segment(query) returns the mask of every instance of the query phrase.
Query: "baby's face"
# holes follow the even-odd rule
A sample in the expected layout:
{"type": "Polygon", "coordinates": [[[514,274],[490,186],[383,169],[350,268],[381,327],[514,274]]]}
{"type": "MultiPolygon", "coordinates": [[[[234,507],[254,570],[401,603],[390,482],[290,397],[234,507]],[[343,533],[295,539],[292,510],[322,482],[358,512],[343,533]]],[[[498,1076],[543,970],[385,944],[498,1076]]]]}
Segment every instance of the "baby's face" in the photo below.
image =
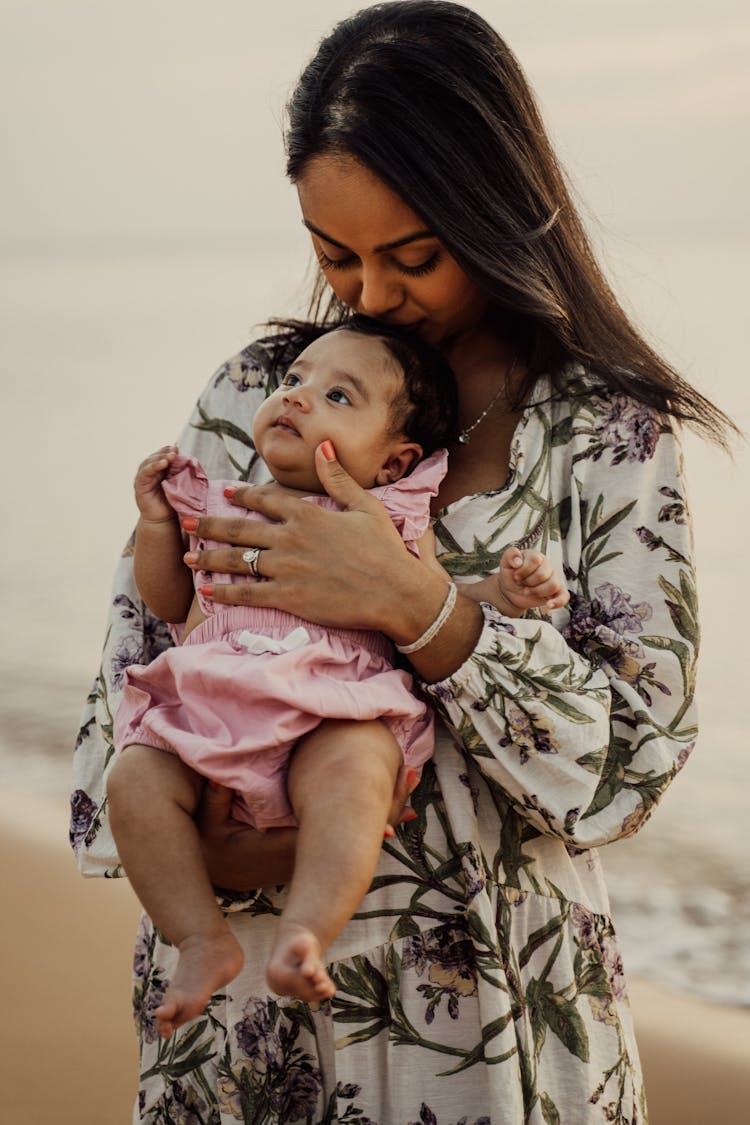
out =
{"type": "Polygon", "coordinates": [[[403,374],[399,365],[380,339],[337,329],[321,337],[306,348],[289,368],[280,387],[266,399],[256,413],[253,428],[255,446],[276,480],[285,486],[309,492],[324,492],[315,470],[314,453],[318,445],[327,439],[333,443],[339,462],[362,487],[369,488],[388,481],[379,478],[394,448],[403,446],[406,439],[393,428],[392,403],[403,387],[403,374]]]}

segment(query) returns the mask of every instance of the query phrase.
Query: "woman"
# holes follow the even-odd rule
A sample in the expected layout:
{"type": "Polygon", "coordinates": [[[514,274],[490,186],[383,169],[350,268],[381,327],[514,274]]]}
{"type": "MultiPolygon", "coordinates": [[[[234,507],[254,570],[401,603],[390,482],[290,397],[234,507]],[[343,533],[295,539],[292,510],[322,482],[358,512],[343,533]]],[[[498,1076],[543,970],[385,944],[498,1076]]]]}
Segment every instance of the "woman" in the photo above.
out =
{"type": "MultiPolygon", "coordinates": [[[[157,1041],[153,1017],[174,966],[174,954],[145,918],[136,951],[136,1011],[143,1045],[139,1120],[425,1123],[645,1121],[646,1107],[621,965],[596,847],[639,830],[696,740],[692,701],[698,626],[676,423],[684,419],[719,440],[728,421],[653,353],[626,319],[595,263],[524,78],[508,48],[476,14],[456,4],[409,0],[366,9],[333,30],[301,78],[288,110],[288,166],[322,271],[312,315],[334,323],[352,310],[411,328],[444,351],[458,378],[461,433],[434,513],[439,562],[459,581],[487,582],[507,545],[538,546],[568,578],[570,607],[514,621],[464,596],[446,607],[444,575],[404,553],[384,516],[334,461],[321,465],[323,484],[343,510],[328,513],[257,488],[235,490],[234,502],[270,515],[273,524],[202,519],[198,533],[228,546],[190,557],[191,567],[242,574],[244,552],[258,547],[264,583],[215,586],[214,600],[273,606],[330,626],[377,629],[404,648],[444,724],[434,756],[411,800],[417,815],[386,842],[376,878],[358,913],[331,950],[336,997],[318,1008],[268,998],[262,970],[284,894],[294,863],[294,830],[256,835],[226,820],[227,793],[208,792],[202,821],[206,856],[247,959],[243,973],[167,1045],[157,1041]]],[[[113,874],[117,865],[106,826],[103,773],[111,752],[111,717],[125,665],[147,661],[167,644],[166,630],[138,604],[127,553],[119,567],[104,659],[80,737],[72,833],[84,871],[113,874]]],[[[250,346],[214,376],[179,443],[214,475],[259,483],[269,478],[249,442],[250,416],[295,356],[295,336],[285,333],[250,346]]],[[[323,727],[296,754],[314,755],[323,727]]],[[[339,777],[320,776],[320,786],[346,786],[339,777]]]]}

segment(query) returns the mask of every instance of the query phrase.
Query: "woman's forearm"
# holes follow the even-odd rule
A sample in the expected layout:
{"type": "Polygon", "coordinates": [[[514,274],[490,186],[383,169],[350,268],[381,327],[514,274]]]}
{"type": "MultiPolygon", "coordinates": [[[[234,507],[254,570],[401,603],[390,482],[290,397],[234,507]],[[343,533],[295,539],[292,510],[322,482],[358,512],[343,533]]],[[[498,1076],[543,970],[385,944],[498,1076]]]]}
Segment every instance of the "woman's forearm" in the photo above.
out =
{"type": "MultiPolygon", "coordinates": [[[[427,566],[410,555],[407,565],[402,568],[398,582],[391,585],[388,599],[383,611],[386,622],[383,629],[397,645],[409,645],[422,636],[439,615],[447,597],[449,588],[447,576],[439,570],[427,566]]],[[[407,657],[420,678],[428,682],[434,682],[447,678],[463,665],[474,650],[483,626],[483,614],[478,603],[459,593],[454,608],[433,638],[422,648],[407,657]]]]}
{"type": "Polygon", "coordinates": [[[158,617],[167,622],[178,623],[185,621],[191,604],[194,592],[192,574],[182,561],[185,547],[177,517],[165,521],[151,522],[140,518],[136,530],[134,568],[135,579],[139,592],[149,609],[158,617]]]}

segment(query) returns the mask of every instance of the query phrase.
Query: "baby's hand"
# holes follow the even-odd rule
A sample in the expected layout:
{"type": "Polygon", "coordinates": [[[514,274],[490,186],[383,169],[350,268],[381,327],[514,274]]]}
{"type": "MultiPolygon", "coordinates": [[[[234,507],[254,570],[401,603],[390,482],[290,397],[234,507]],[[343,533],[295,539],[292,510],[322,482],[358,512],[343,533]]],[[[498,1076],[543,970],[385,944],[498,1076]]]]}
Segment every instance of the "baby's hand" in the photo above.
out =
{"type": "Polygon", "coordinates": [[[170,445],[164,447],[145,459],[138,468],[134,482],[135,499],[142,519],[147,522],[161,523],[176,519],[174,511],[167,501],[160,486],[167,473],[169,466],[178,454],[177,446],[170,445]]]}
{"type": "Polygon", "coordinates": [[[511,547],[506,550],[502,557],[499,572],[477,583],[466,584],[461,587],[461,592],[475,600],[489,602],[507,616],[515,617],[532,608],[556,609],[565,606],[569,600],[569,593],[555,572],[550,560],[540,552],[511,547]]]}

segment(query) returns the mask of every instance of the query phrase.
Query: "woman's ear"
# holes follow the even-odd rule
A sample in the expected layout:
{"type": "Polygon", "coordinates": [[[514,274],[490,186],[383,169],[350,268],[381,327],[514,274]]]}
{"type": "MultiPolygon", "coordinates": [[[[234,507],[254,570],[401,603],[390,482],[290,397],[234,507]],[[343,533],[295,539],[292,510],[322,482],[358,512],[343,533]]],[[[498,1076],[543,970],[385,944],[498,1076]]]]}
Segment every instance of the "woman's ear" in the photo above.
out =
{"type": "Polygon", "coordinates": [[[375,486],[381,486],[394,483],[404,477],[421,458],[423,454],[422,447],[416,443],[406,442],[395,447],[390,451],[386,460],[376,476],[375,486]]]}

